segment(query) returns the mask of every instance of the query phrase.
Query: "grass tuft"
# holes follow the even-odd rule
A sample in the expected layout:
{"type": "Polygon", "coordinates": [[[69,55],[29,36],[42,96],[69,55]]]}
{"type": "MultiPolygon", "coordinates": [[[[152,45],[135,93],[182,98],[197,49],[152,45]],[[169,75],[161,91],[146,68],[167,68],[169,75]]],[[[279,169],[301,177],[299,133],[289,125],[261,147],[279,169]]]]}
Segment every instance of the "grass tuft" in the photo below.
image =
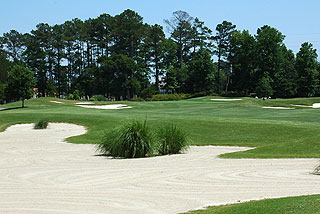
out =
{"type": "Polygon", "coordinates": [[[158,133],[159,145],[158,151],[160,155],[175,154],[181,153],[182,151],[186,150],[189,146],[187,135],[184,131],[177,127],[177,126],[173,124],[171,125],[160,128],[158,133]]]}
{"type": "Polygon", "coordinates": [[[140,158],[152,155],[154,145],[153,142],[153,138],[152,134],[146,125],[146,121],[142,123],[138,121],[131,121],[119,127],[117,127],[107,132],[106,133],[101,143],[97,145],[97,151],[98,151],[105,155],[109,155],[114,157],[127,158],[140,158]]]}
{"type": "Polygon", "coordinates": [[[41,120],[36,123],[35,122],[34,129],[46,129],[48,125],[48,121],[44,119],[41,120]]]}

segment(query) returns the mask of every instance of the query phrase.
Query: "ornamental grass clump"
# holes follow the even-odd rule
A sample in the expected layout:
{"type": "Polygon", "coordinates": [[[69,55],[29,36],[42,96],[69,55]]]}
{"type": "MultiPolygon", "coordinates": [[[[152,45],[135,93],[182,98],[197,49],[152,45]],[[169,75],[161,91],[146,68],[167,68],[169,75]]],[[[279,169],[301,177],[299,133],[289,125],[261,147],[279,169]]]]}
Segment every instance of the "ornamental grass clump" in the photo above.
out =
{"type": "Polygon", "coordinates": [[[34,129],[46,129],[48,125],[48,121],[44,119],[41,120],[36,123],[35,122],[34,129]]]}
{"type": "Polygon", "coordinates": [[[176,154],[180,153],[187,149],[189,147],[189,143],[187,138],[187,134],[182,130],[175,125],[171,125],[160,128],[157,134],[158,134],[158,151],[159,155],[176,154]]]}
{"type": "Polygon", "coordinates": [[[107,132],[106,133],[102,141],[102,143],[97,145],[97,151],[98,151],[105,155],[122,158],[141,158],[153,155],[153,146],[154,148],[153,138],[152,134],[146,125],[146,121],[142,123],[138,121],[133,121],[120,126],[113,129],[107,132]]]}

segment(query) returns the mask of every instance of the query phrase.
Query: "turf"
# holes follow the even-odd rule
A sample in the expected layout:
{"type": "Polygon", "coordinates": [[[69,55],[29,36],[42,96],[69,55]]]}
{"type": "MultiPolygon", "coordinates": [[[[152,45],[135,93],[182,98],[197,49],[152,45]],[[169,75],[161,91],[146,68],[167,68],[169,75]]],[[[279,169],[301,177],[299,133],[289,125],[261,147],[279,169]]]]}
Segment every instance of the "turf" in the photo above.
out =
{"type": "MultiPolygon", "coordinates": [[[[133,109],[111,110],[88,109],[74,106],[75,101],[62,100],[50,98],[33,99],[26,101],[26,108],[19,108],[20,102],[1,106],[1,108],[6,108],[10,110],[0,111],[0,130],[2,131],[10,125],[18,123],[33,123],[43,119],[53,122],[68,122],[82,125],[88,128],[88,134],[67,139],[68,142],[77,143],[88,143],[92,144],[99,143],[105,131],[130,119],[143,120],[147,119],[148,125],[156,129],[165,124],[175,123],[188,133],[193,145],[220,145],[257,147],[252,150],[222,155],[226,158],[320,158],[320,134],[319,130],[320,126],[318,119],[320,115],[320,109],[298,108],[291,110],[263,109],[262,106],[289,106],[293,104],[302,104],[309,105],[313,103],[320,102],[320,98],[298,99],[280,99],[263,101],[258,99],[245,98],[241,101],[224,102],[220,101],[211,101],[212,96],[193,99],[180,101],[154,102],[120,102],[130,105],[133,109]],[[63,102],[66,104],[50,103],[50,99],[63,102]]],[[[106,104],[109,102],[100,102],[96,104],[106,104]]]]}
{"type": "Polygon", "coordinates": [[[320,195],[315,195],[311,196],[289,197],[288,198],[272,199],[257,201],[248,202],[244,203],[228,205],[214,207],[210,207],[205,210],[201,210],[188,212],[188,214],[320,214],[320,195]]]}

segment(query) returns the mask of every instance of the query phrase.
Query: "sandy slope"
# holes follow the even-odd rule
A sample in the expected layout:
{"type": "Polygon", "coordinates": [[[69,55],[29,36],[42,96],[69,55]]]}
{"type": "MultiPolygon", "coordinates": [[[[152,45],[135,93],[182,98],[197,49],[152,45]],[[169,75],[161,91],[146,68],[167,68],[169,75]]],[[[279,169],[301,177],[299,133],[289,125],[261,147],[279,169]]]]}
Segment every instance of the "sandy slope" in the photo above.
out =
{"type": "Polygon", "coordinates": [[[247,148],[217,147],[194,147],[186,154],[140,159],[111,159],[100,156],[95,156],[95,148],[91,145],[78,145],[62,143],[62,139],[67,137],[85,133],[85,129],[80,126],[69,124],[50,124],[48,130],[33,130],[31,125],[15,125],[0,134],[0,213],[13,214],[89,214],[122,213],[176,213],[198,208],[212,204],[232,203],[245,200],[298,195],[320,193],[320,177],[309,174],[317,163],[318,159],[282,159],[254,160],[246,159],[234,160],[217,158],[218,154],[243,150],[247,148]]]}

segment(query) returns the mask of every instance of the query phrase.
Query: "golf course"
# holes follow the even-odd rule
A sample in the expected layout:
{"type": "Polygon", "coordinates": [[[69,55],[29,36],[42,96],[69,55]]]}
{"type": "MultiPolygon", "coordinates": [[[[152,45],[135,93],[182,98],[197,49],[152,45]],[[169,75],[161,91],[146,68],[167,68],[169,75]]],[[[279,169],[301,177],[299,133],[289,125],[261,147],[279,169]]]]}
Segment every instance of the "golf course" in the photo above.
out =
{"type": "MultiPolygon", "coordinates": [[[[39,155],[42,164],[50,163],[50,167],[35,176],[32,181],[45,189],[37,193],[45,197],[46,188],[54,181],[60,181],[57,191],[64,188],[68,189],[67,183],[75,185],[72,180],[78,176],[78,184],[73,188],[85,188],[85,184],[94,183],[98,186],[109,182],[100,175],[112,176],[112,182],[127,183],[120,176],[120,171],[131,170],[129,174],[143,174],[145,184],[135,184],[121,193],[130,195],[137,189],[158,200],[158,210],[150,205],[144,208],[143,213],[158,213],[174,213],[203,208],[209,205],[236,203],[236,204],[210,207],[204,210],[190,211],[192,213],[291,213],[299,214],[306,213],[319,213],[319,195],[320,191],[318,187],[320,177],[311,174],[313,170],[320,162],[320,125],[319,121],[320,109],[310,107],[316,103],[320,103],[320,98],[271,99],[265,100],[244,97],[232,100],[220,97],[203,97],[177,101],[137,102],[91,102],[86,105],[99,106],[122,104],[125,108],[116,109],[106,108],[85,108],[76,101],[65,100],[47,97],[27,100],[24,108],[20,108],[21,101],[0,106],[0,143],[6,143],[4,135],[18,138],[20,143],[11,145],[18,151],[28,147],[28,142],[32,143],[32,136],[39,144],[32,144],[33,155],[24,169],[31,167],[39,155]],[[119,125],[131,120],[145,121],[153,131],[166,124],[175,124],[187,133],[191,146],[185,153],[170,156],[133,159],[114,159],[100,156],[93,144],[100,144],[105,132],[119,125]],[[210,195],[206,196],[211,187],[206,186],[220,177],[226,186],[237,186],[233,182],[241,177],[244,186],[232,193],[232,189],[221,188],[229,193],[220,201],[210,201],[210,195]],[[175,204],[174,193],[183,195],[183,191],[192,198],[199,197],[199,203],[195,200],[175,202],[189,204],[185,208],[170,210],[171,203],[175,204]],[[79,169],[67,171],[64,177],[53,176],[53,167],[69,164],[66,160],[79,164],[79,169]],[[49,128],[43,134],[23,124],[33,124],[43,119],[49,120],[49,128]],[[53,151],[49,149],[56,144],[49,142],[49,134],[69,144],[57,144],[53,151]],[[57,160],[49,159],[42,152],[57,152],[61,153],[57,160]],[[161,186],[155,186],[163,191],[156,196],[152,194],[152,181],[161,186]],[[188,170],[187,165],[199,170],[193,172],[191,181],[184,171],[188,170]],[[93,161],[95,164],[82,169],[81,163],[93,161]],[[184,190],[172,192],[167,188],[171,185],[184,190]],[[59,136],[59,130],[70,130],[70,133],[59,136]],[[98,166],[112,168],[89,171],[98,166]],[[73,144],[85,144],[85,151],[73,144]],[[53,129],[60,124],[75,125],[53,129]],[[268,178],[268,182],[263,184],[262,176],[268,178]],[[216,173],[218,177],[210,178],[211,173],[216,173]],[[37,149],[33,148],[43,144],[43,147],[37,149]],[[161,172],[155,170],[162,165],[161,172]],[[166,173],[172,177],[167,181],[166,173]],[[282,197],[279,199],[259,199],[282,197]],[[274,109],[265,107],[284,107],[274,109]],[[236,199],[240,193],[242,198],[236,199]],[[45,183],[40,182],[45,177],[45,183]],[[286,198],[284,196],[299,196],[286,198]],[[258,199],[259,201],[245,202],[258,199]],[[177,171],[183,174],[176,175],[177,171]],[[193,188],[199,188],[200,192],[193,188]],[[146,185],[150,181],[150,186],[146,185]],[[278,188],[281,193],[277,193],[278,188]]],[[[139,207],[131,213],[142,213],[141,201],[138,196],[130,198],[118,195],[116,190],[105,190],[110,198],[124,197],[123,201],[129,207],[120,209],[125,213],[133,207],[139,207]]],[[[15,180],[25,172],[22,170],[14,171],[21,161],[30,159],[22,154],[12,158],[13,166],[10,170],[8,182],[15,180]]],[[[6,210],[5,207],[12,202],[8,201],[0,203],[0,210],[5,210],[10,213],[19,213],[19,209],[6,210]]],[[[102,194],[94,196],[89,187],[86,194],[93,199],[104,201],[102,194]]],[[[55,209],[45,212],[36,206],[36,202],[32,202],[36,207],[33,212],[29,208],[29,213],[53,213],[55,209]]],[[[5,162],[10,163],[9,151],[0,151],[7,155],[5,162]]],[[[72,204],[72,198],[77,197],[77,191],[67,199],[72,204]]],[[[58,193],[52,193],[53,201],[58,200],[58,193]]],[[[4,164],[0,167],[3,172],[8,170],[4,164]]],[[[3,149],[10,149],[10,145],[6,145],[3,149]]],[[[108,201],[115,207],[114,203],[122,202],[108,201]]],[[[28,200],[38,197],[31,196],[28,200]]],[[[6,181],[0,180],[0,185],[6,181]]]]}

